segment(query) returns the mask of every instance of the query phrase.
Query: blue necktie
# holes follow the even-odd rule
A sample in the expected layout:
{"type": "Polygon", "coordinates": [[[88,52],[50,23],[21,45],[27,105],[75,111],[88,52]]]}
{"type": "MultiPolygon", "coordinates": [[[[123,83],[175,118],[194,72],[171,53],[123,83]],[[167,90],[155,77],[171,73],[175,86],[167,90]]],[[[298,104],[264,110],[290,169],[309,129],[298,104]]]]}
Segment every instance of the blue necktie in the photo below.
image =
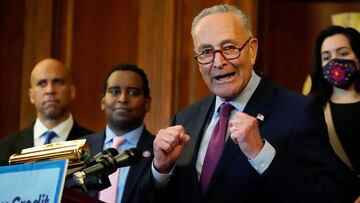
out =
{"type": "Polygon", "coordinates": [[[54,132],[52,131],[48,131],[43,135],[45,136],[45,140],[44,144],[48,144],[51,143],[51,140],[58,135],[54,132]]]}

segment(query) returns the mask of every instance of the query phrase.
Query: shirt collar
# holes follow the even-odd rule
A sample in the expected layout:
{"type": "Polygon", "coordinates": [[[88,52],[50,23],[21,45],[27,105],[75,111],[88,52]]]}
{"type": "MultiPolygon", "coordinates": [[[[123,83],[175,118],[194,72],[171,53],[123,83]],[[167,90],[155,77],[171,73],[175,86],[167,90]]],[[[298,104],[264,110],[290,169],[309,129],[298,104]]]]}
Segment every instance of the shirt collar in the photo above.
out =
{"type": "MultiPolygon", "coordinates": [[[[246,86],[237,97],[230,101],[227,102],[231,104],[236,108],[237,111],[242,112],[259,84],[261,79],[255,72],[256,71],[252,70],[251,77],[248,84],[246,86]]],[[[216,112],[218,112],[218,110],[221,104],[225,102],[226,101],[222,98],[218,96],[216,96],[215,111],[216,112]]],[[[217,115],[215,112],[214,115],[217,115]]]]}
{"type": "Polygon", "coordinates": [[[66,140],[69,134],[74,123],[74,121],[72,115],[70,114],[68,118],[64,121],[55,127],[51,129],[49,129],[41,122],[39,118],[36,119],[34,126],[34,133],[33,131],[34,137],[35,139],[40,138],[46,132],[50,130],[54,132],[61,138],[63,138],[63,140],[66,140]]]}
{"type": "MultiPolygon", "coordinates": [[[[130,142],[133,146],[136,146],[139,140],[144,127],[144,124],[142,124],[142,125],[135,129],[129,132],[124,134],[123,137],[124,137],[126,142],[130,142]]],[[[105,132],[106,135],[104,144],[105,143],[112,142],[113,138],[117,136],[109,127],[107,124],[105,132]]]]}

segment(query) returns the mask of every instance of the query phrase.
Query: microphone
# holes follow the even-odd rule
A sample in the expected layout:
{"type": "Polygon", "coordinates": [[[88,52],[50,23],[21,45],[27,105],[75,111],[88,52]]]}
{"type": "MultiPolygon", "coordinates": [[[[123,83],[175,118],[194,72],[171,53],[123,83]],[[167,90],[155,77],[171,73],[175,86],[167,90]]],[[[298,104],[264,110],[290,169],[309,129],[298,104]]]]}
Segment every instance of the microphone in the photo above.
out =
{"type": "Polygon", "coordinates": [[[89,166],[94,165],[100,162],[103,157],[107,155],[109,155],[113,157],[114,157],[119,154],[118,150],[114,148],[108,148],[104,150],[93,156],[93,158],[89,160],[88,164],[89,166]]]}
{"type": "Polygon", "coordinates": [[[108,175],[112,174],[113,173],[117,170],[117,168],[129,166],[133,165],[140,161],[143,158],[141,150],[140,150],[136,148],[131,148],[129,149],[124,151],[124,153],[114,156],[107,154],[105,155],[101,158],[99,163],[84,169],[83,172],[88,176],[99,173],[103,173],[103,172],[108,175]]]}
{"type": "Polygon", "coordinates": [[[100,152],[92,157],[87,159],[85,162],[85,166],[81,166],[76,168],[68,169],[67,171],[66,178],[73,176],[74,173],[85,169],[87,167],[92,166],[101,162],[101,158],[102,160],[104,156],[110,156],[114,157],[119,154],[118,150],[117,150],[114,148],[109,148],[100,152]]]}
{"type": "Polygon", "coordinates": [[[129,149],[124,151],[124,153],[116,155],[117,156],[112,156],[111,153],[112,149],[109,153],[103,152],[106,154],[102,156],[99,155],[98,163],[94,165],[88,167],[80,171],[73,173],[73,178],[76,182],[77,184],[82,186],[85,191],[86,191],[85,183],[84,179],[88,176],[96,174],[104,174],[108,176],[109,175],[115,172],[118,168],[133,165],[139,162],[142,158],[147,157],[148,157],[152,154],[148,151],[143,151],[139,149],[135,148],[131,148],[129,149]]]}

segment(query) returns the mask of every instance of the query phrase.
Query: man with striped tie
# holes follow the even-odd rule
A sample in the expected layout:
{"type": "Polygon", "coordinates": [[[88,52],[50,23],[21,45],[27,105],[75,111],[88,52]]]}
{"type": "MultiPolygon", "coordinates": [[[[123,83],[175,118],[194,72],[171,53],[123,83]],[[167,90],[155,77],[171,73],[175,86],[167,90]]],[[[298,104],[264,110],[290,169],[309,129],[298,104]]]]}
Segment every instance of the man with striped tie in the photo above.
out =
{"type": "Polygon", "coordinates": [[[252,70],[255,64],[259,42],[253,34],[250,21],[244,13],[236,7],[228,5],[216,5],[203,10],[194,18],[191,31],[194,47],[194,57],[204,81],[213,94],[197,102],[180,112],[175,114],[169,127],[159,130],[154,141],[154,157],[151,170],[145,179],[142,192],[143,202],[202,203],[212,203],[225,202],[229,203],[296,202],[336,202],[336,188],[334,177],[336,166],[335,157],[326,138],[327,134],[325,122],[321,109],[302,95],[290,91],[274,84],[262,74],[252,70]]]}

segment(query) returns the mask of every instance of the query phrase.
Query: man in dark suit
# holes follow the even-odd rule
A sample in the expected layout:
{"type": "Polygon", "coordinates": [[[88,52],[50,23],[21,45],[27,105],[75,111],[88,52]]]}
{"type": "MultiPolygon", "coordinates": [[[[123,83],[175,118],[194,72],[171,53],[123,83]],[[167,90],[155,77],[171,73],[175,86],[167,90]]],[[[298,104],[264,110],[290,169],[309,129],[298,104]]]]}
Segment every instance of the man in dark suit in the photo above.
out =
{"type": "Polygon", "coordinates": [[[170,127],[160,130],[154,141],[154,158],[150,172],[144,182],[142,192],[145,202],[182,202],[187,203],[216,202],[336,202],[336,185],[333,177],[336,167],[334,156],[327,139],[327,132],[321,108],[312,103],[305,97],[281,87],[276,86],[260,74],[253,72],[259,42],[252,34],[250,22],[243,12],[235,7],[227,5],[218,5],[204,10],[194,19],[192,26],[192,34],[195,50],[195,57],[204,80],[208,87],[214,94],[194,104],[174,116],[170,127]]]}
{"type": "Polygon", "coordinates": [[[29,95],[31,103],[35,106],[37,113],[37,120],[29,127],[11,135],[4,137],[0,142],[0,165],[8,165],[9,157],[13,154],[20,154],[22,149],[23,149],[50,143],[76,139],[91,133],[93,132],[82,127],[75,122],[70,112],[70,107],[76,93],[74,85],[72,83],[70,70],[62,63],[56,59],[48,58],[39,62],[34,68],[31,73],[29,95]],[[51,134],[53,137],[47,137],[47,134],[51,134]]]}
{"type": "MultiPolygon", "coordinates": [[[[101,109],[105,112],[107,120],[107,125],[104,131],[87,136],[87,144],[90,148],[92,154],[94,155],[108,148],[114,147],[114,140],[119,138],[123,139],[121,143],[117,148],[121,154],[126,149],[137,147],[143,150],[147,150],[152,153],[152,147],[154,136],[146,128],[143,122],[146,114],[150,109],[151,102],[150,91],[147,77],[143,70],[132,64],[122,64],[114,67],[107,75],[104,81],[102,92],[101,109]]],[[[137,192],[137,185],[142,180],[145,173],[149,170],[151,161],[154,156],[149,156],[133,166],[120,168],[118,171],[110,175],[111,187],[99,192],[90,191],[90,195],[97,197],[101,200],[107,202],[120,202],[124,203],[133,202],[139,202],[138,198],[141,194],[137,192]],[[115,177],[116,173],[119,173],[118,177],[115,177]],[[113,175],[116,180],[112,180],[113,175]]]]}

